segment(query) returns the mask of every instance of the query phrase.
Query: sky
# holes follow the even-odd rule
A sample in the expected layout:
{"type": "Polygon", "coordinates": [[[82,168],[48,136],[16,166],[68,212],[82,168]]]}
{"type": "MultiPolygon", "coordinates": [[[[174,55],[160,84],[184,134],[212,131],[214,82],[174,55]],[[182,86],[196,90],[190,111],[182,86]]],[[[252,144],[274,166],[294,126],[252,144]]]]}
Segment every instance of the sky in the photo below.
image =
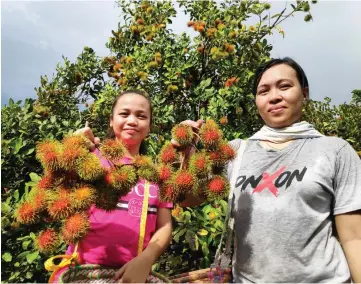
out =
{"type": "MultiPolygon", "coordinates": [[[[51,77],[55,70],[57,63],[62,61],[62,55],[74,61],[85,45],[92,47],[99,56],[105,56],[110,53],[104,45],[122,17],[121,12],[114,1],[49,1],[1,1],[1,105],[7,104],[10,97],[15,100],[23,100],[27,97],[36,97],[34,87],[40,86],[40,75],[47,75],[51,77]]],[[[361,10],[361,1],[321,1],[317,4],[312,6],[313,21],[307,23],[303,21],[304,14],[300,13],[294,17],[286,20],[281,26],[285,32],[284,38],[277,32],[268,39],[273,46],[272,57],[279,57],[289,56],[295,59],[304,69],[309,79],[311,98],[317,100],[321,100],[328,95],[334,104],[338,104],[351,101],[351,90],[361,89],[361,18],[359,14],[361,10]]],[[[190,30],[185,26],[188,20],[187,16],[181,14],[173,21],[172,28],[177,33],[190,30]]],[[[278,11],[296,1],[270,1],[273,11],[278,11]]]]}

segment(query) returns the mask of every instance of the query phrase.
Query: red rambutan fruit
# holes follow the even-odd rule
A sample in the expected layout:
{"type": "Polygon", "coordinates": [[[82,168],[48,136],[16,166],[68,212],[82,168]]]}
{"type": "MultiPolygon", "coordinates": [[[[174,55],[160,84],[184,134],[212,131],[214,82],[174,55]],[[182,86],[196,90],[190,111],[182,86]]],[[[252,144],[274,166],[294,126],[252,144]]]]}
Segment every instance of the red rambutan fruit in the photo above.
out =
{"type": "Polygon", "coordinates": [[[217,150],[215,150],[208,152],[209,157],[212,162],[214,166],[222,166],[227,162],[222,153],[219,149],[217,150]]]}
{"type": "Polygon", "coordinates": [[[74,147],[68,146],[70,147],[64,147],[64,149],[60,157],[60,163],[62,168],[66,170],[71,170],[75,168],[77,164],[78,160],[84,157],[88,154],[89,154],[89,150],[85,149],[81,147],[74,147]]]}
{"type": "Polygon", "coordinates": [[[179,170],[178,172],[174,173],[171,179],[172,184],[178,189],[179,189],[180,193],[185,194],[190,191],[194,189],[197,182],[196,178],[195,177],[191,172],[184,170],[179,170]]]}
{"type": "Polygon", "coordinates": [[[180,192],[173,184],[169,183],[165,183],[160,187],[159,192],[159,197],[162,202],[176,202],[180,196],[180,192]]]}
{"type": "Polygon", "coordinates": [[[219,150],[221,153],[223,158],[227,161],[231,160],[235,158],[236,154],[235,150],[228,144],[229,143],[224,142],[219,145],[219,150]]]}
{"type": "Polygon", "coordinates": [[[140,167],[137,171],[137,173],[140,179],[143,179],[152,182],[158,182],[159,180],[159,173],[157,169],[154,165],[147,165],[140,167]]]}
{"type": "Polygon", "coordinates": [[[81,148],[89,151],[91,145],[91,141],[86,137],[83,135],[71,134],[73,135],[69,135],[63,138],[62,142],[64,149],[69,148],[81,148]]]}
{"type": "Polygon", "coordinates": [[[41,190],[51,190],[54,186],[54,176],[50,173],[46,173],[38,182],[36,185],[37,188],[41,190]]]}
{"type": "Polygon", "coordinates": [[[171,176],[173,172],[172,173],[172,169],[169,165],[163,164],[162,164],[158,167],[159,177],[160,181],[164,182],[168,180],[171,176]]]}
{"type": "Polygon", "coordinates": [[[192,143],[193,139],[193,131],[191,127],[187,125],[179,124],[172,128],[172,138],[179,143],[181,147],[185,147],[190,145],[192,143]]]}
{"type": "Polygon", "coordinates": [[[74,208],[78,210],[85,210],[89,208],[95,202],[96,196],[96,189],[91,186],[87,185],[79,185],[71,194],[72,204],[73,208],[74,208]]]}
{"type": "Polygon", "coordinates": [[[227,196],[229,189],[229,184],[227,180],[223,177],[218,175],[212,178],[208,183],[206,187],[205,194],[206,195],[208,200],[221,199],[225,198],[227,196]]]}
{"type": "Polygon", "coordinates": [[[54,230],[55,229],[50,229],[50,228],[40,232],[35,240],[35,246],[41,253],[48,254],[54,253],[60,243],[59,233],[54,230]]]}
{"type": "Polygon", "coordinates": [[[29,201],[34,205],[35,210],[39,212],[45,210],[45,209],[47,205],[47,196],[46,191],[36,188],[34,188],[30,193],[29,197],[29,201]]]}
{"type": "Polygon", "coordinates": [[[52,140],[46,140],[42,142],[37,144],[36,149],[36,157],[40,162],[45,169],[49,169],[53,171],[54,171],[60,168],[59,159],[62,150],[61,145],[58,141],[52,140]]]}
{"type": "Polygon", "coordinates": [[[201,153],[197,153],[192,156],[189,162],[189,168],[190,172],[194,173],[196,176],[202,178],[207,176],[211,173],[212,169],[212,164],[213,164],[206,152],[199,152],[201,153]]]}
{"type": "Polygon", "coordinates": [[[50,216],[52,218],[55,220],[59,220],[67,217],[74,213],[74,209],[72,205],[72,200],[70,194],[68,194],[63,191],[63,192],[58,193],[54,193],[48,194],[48,207],[47,209],[50,216]]]}
{"type": "Polygon", "coordinates": [[[200,139],[206,149],[209,149],[218,145],[222,137],[222,133],[215,122],[212,120],[207,120],[205,124],[201,127],[199,135],[200,135],[200,139]]]}
{"type": "Polygon", "coordinates": [[[87,234],[89,229],[90,229],[90,223],[89,219],[85,214],[81,213],[75,213],[75,214],[66,219],[62,227],[62,236],[64,241],[68,244],[74,244],[78,242],[87,234]]]}
{"type": "Polygon", "coordinates": [[[147,156],[142,155],[138,155],[134,157],[132,164],[136,167],[141,167],[151,165],[153,165],[153,162],[151,158],[147,156]]]}
{"type": "Polygon", "coordinates": [[[94,181],[101,178],[101,177],[105,175],[105,170],[102,166],[100,161],[98,157],[91,153],[88,153],[86,156],[81,159],[77,160],[76,171],[80,178],[86,181],[94,181]]]}
{"type": "Polygon", "coordinates": [[[121,195],[126,195],[136,183],[137,183],[138,179],[136,172],[133,166],[129,165],[125,165],[121,167],[108,172],[107,173],[105,177],[105,181],[104,181],[106,185],[109,185],[118,191],[118,194],[121,193],[121,195]]]}
{"type": "Polygon", "coordinates": [[[174,162],[178,159],[178,155],[175,149],[171,143],[167,143],[162,147],[158,156],[158,161],[165,164],[170,164],[174,162]]]}
{"type": "Polygon", "coordinates": [[[127,150],[123,142],[117,139],[106,139],[102,144],[100,148],[100,150],[103,156],[108,159],[112,161],[116,161],[121,159],[125,154],[127,150]]]}
{"type": "Polygon", "coordinates": [[[29,201],[26,201],[21,204],[20,204],[15,213],[17,221],[22,224],[30,224],[34,223],[39,220],[40,216],[39,217],[39,212],[33,203],[29,201]]]}

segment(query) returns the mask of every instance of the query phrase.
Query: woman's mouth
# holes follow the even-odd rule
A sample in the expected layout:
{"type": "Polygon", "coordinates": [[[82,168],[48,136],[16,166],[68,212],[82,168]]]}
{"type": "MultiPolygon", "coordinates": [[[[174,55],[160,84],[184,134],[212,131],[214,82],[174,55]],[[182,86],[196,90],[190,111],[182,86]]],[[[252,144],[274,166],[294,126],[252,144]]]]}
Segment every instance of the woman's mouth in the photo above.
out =
{"type": "Polygon", "coordinates": [[[276,106],[278,107],[273,107],[269,109],[269,112],[273,114],[277,114],[282,113],[285,109],[285,107],[281,106],[276,106]]]}
{"type": "Polygon", "coordinates": [[[128,134],[132,134],[131,135],[136,133],[139,132],[135,129],[124,129],[122,130],[128,134]]]}

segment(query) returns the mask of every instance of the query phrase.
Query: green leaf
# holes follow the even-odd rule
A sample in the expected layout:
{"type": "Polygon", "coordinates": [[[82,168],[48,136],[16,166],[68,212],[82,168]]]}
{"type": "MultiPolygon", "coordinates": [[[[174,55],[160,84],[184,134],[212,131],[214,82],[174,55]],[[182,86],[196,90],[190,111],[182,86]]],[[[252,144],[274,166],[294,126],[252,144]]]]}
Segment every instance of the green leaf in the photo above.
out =
{"type": "Polygon", "coordinates": [[[9,252],[5,252],[2,256],[2,259],[6,262],[11,262],[12,260],[12,256],[9,252]]]}
{"type": "Polygon", "coordinates": [[[19,274],[20,276],[20,272],[18,271],[17,270],[14,274],[12,273],[10,278],[8,279],[11,280],[12,280],[18,277],[19,274]]]}
{"type": "Polygon", "coordinates": [[[211,78],[209,78],[201,82],[200,87],[205,89],[206,88],[211,84],[211,78]]]}
{"type": "Polygon", "coordinates": [[[177,243],[179,242],[179,238],[185,234],[187,230],[188,229],[184,228],[182,229],[176,234],[175,235],[173,238],[177,243]]]}
{"type": "Polygon", "coordinates": [[[12,98],[10,98],[9,101],[9,105],[11,108],[14,104],[14,102],[12,98]]]}
{"type": "Polygon", "coordinates": [[[223,213],[226,214],[228,206],[228,203],[227,202],[223,200],[220,200],[218,201],[221,206],[223,213]]]}
{"type": "Polygon", "coordinates": [[[3,202],[1,205],[1,213],[4,214],[5,214],[10,212],[12,208],[7,204],[3,202]]]}
{"type": "Polygon", "coordinates": [[[191,217],[191,216],[190,212],[186,211],[185,211],[182,213],[183,217],[183,218],[185,222],[190,221],[191,217]]]}
{"type": "Polygon", "coordinates": [[[13,196],[16,202],[17,201],[19,200],[19,191],[17,190],[15,190],[13,194],[13,196]]]}
{"type": "Polygon", "coordinates": [[[209,251],[208,244],[204,242],[202,245],[202,251],[204,255],[204,256],[208,256],[209,255],[209,251]]]}
{"type": "Polygon", "coordinates": [[[10,146],[13,150],[14,148],[14,154],[17,154],[23,145],[23,142],[21,138],[17,138],[13,140],[9,143],[9,148],[10,146]]]}
{"type": "Polygon", "coordinates": [[[57,122],[56,121],[56,116],[51,116],[50,118],[50,122],[53,123],[57,122]]]}
{"type": "Polygon", "coordinates": [[[224,226],[223,222],[221,220],[217,220],[215,224],[215,228],[216,228],[222,231],[224,226]]]}
{"type": "Polygon", "coordinates": [[[33,240],[25,240],[27,241],[23,241],[22,243],[22,247],[25,251],[26,250],[28,246],[32,241],[33,240]]]}
{"type": "Polygon", "coordinates": [[[28,239],[31,237],[29,236],[26,236],[22,237],[16,239],[20,241],[28,239]]]}
{"type": "Polygon", "coordinates": [[[36,237],[34,233],[32,232],[29,234],[30,238],[34,240],[36,237]]]}
{"type": "Polygon", "coordinates": [[[19,258],[20,259],[25,257],[31,252],[29,251],[25,251],[16,256],[16,258],[19,258]]]}
{"type": "Polygon", "coordinates": [[[189,246],[191,250],[196,251],[199,249],[199,241],[197,235],[193,232],[189,230],[188,230],[185,237],[187,242],[188,242],[189,246]]]}
{"type": "Polygon", "coordinates": [[[28,149],[25,153],[25,155],[29,155],[33,153],[35,150],[35,148],[32,148],[28,149]]]}
{"type": "Polygon", "coordinates": [[[33,262],[38,256],[39,255],[39,251],[35,251],[31,253],[29,253],[26,257],[27,261],[29,264],[33,262]]]}
{"type": "Polygon", "coordinates": [[[37,174],[33,172],[29,174],[30,177],[32,181],[37,182],[42,178],[37,174]]]}
{"type": "Polygon", "coordinates": [[[197,235],[203,236],[207,236],[208,235],[208,231],[204,229],[200,229],[197,233],[199,234],[197,235]]]}
{"type": "Polygon", "coordinates": [[[34,276],[33,275],[32,273],[28,271],[25,276],[26,279],[30,279],[34,276]]]}
{"type": "Polygon", "coordinates": [[[213,210],[213,207],[212,206],[208,204],[209,205],[207,205],[203,208],[203,212],[206,214],[207,214],[213,210]]]}

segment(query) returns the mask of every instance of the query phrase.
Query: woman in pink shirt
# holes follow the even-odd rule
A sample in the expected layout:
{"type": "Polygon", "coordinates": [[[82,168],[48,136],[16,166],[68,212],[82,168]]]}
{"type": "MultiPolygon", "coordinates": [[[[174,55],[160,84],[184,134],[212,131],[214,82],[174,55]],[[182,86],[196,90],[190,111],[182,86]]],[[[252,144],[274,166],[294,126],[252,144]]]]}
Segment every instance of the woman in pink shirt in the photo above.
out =
{"type": "MultiPolygon", "coordinates": [[[[78,245],[77,251],[82,262],[88,264],[97,264],[107,266],[120,267],[114,278],[122,283],[134,282],[139,283],[144,283],[149,275],[153,264],[170,243],[172,227],[171,220],[171,213],[172,203],[166,203],[160,202],[158,193],[159,189],[157,184],[150,183],[149,189],[148,210],[144,240],[143,251],[138,255],[138,243],[145,184],[145,180],[139,180],[137,184],[132,188],[130,193],[119,199],[116,210],[107,212],[92,206],[89,212],[91,227],[89,233],[78,245]]],[[[142,142],[150,130],[152,115],[151,101],[144,92],[136,90],[129,90],[121,93],[113,103],[110,121],[110,131],[113,137],[120,140],[126,145],[128,152],[121,162],[126,164],[131,163],[134,156],[139,155],[142,142]]],[[[92,131],[88,126],[77,132],[88,137],[94,144],[99,142],[98,138],[94,138],[92,131]]],[[[95,148],[94,153],[100,158],[104,167],[110,167],[108,161],[102,157],[99,151],[95,148]]],[[[75,246],[69,246],[66,254],[71,254],[75,246]]]]}

